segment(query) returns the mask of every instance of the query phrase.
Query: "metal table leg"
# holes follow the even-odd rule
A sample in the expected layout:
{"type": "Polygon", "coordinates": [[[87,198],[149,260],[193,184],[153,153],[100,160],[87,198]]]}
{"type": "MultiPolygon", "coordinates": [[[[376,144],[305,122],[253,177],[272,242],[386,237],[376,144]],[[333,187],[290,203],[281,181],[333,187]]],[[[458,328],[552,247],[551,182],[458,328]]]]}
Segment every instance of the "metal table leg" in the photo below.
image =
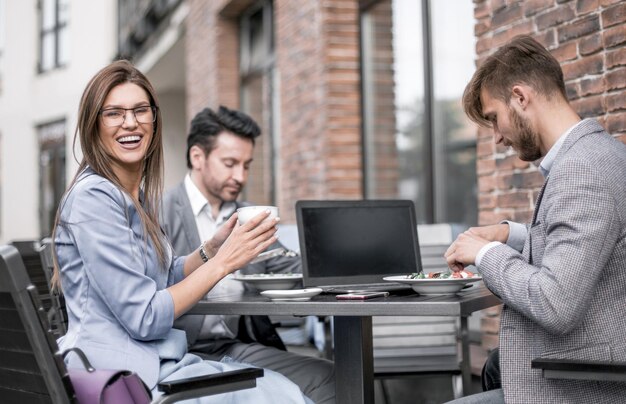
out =
{"type": "Polygon", "coordinates": [[[460,334],[462,358],[461,361],[462,385],[462,392],[463,396],[469,395],[471,390],[471,366],[469,342],[468,316],[460,316],[460,334]]]}
{"type": "Polygon", "coordinates": [[[333,319],[334,323],[334,350],[336,382],[336,402],[344,404],[362,403],[367,404],[374,404],[373,354],[372,341],[372,317],[335,316],[333,319]]]}

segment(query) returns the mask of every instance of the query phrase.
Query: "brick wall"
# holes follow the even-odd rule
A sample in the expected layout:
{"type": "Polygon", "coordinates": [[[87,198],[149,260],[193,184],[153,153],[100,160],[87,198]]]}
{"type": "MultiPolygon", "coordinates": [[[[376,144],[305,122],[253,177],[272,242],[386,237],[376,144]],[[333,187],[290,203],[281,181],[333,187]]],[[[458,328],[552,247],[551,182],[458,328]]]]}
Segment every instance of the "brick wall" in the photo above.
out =
{"type": "MultiPolygon", "coordinates": [[[[516,35],[530,34],[546,46],[562,64],[568,97],[576,110],[584,118],[596,118],[612,134],[626,143],[626,98],[623,93],[626,85],[626,3],[618,0],[475,0],[474,14],[476,19],[475,32],[477,40],[476,48],[478,65],[489,54],[516,35]]],[[[537,194],[544,180],[534,165],[517,159],[513,152],[501,146],[494,146],[491,130],[480,129],[477,135],[477,169],[479,193],[479,223],[483,225],[492,224],[504,219],[526,222],[530,220],[537,194]]],[[[489,350],[497,345],[497,326],[499,310],[491,310],[483,320],[483,346],[489,350]]]]}
{"type": "Polygon", "coordinates": [[[295,201],[302,199],[352,199],[362,197],[360,116],[358,4],[353,0],[333,0],[321,2],[314,0],[276,0],[274,4],[276,20],[276,62],[279,72],[280,104],[280,139],[278,183],[281,218],[293,222],[295,201]]]}
{"type": "MultiPolygon", "coordinates": [[[[226,0],[188,0],[190,8],[186,23],[185,51],[187,71],[186,79],[187,107],[187,118],[189,122],[197,112],[206,107],[217,108],[221,105],[238,109],[242,108],[240,96],[239,51],[239,25],[238,18],[241,12],[254,3],[253,0],[236,1],[226,0]]],[[[258,91],[258,102],[254,100],[248,112],[257,122],[262,130],[262,136],[256,140],[253,168],[249,176],[247,185],[241,197],[259,204],[273,204],[271,193],[271,172],[270,168],[271,144],[270,124],[267,113],[271,105],[268,95],[269,79],[263,78],[254,83],[258,91]]]]}
{"type": "Polygon", "coordinates": [[[328,112],[326,132],[328,140],[327,156],[328,162],[328,198],[357,198],[362,196],[361,132],[360,89],[359,17],[358,2],[353,0],[323,1],[322,20],[324,56],[322,60],[325,67],[326,103],[325,108],[328,112]]]}
{"type": "Polygon", "coordinates": [[[280,155],[281,169],[278,175],[278,184],[281,191],[279,202],[282,217],[294,215],[286,212],[295,200],[307,198],[325,198],[327,173],[325,156],[327,147],[326,123],[328,118],[324,107],[325,99],[325,69],[322,63],[324,51],[322,44],[322,9],[318,2],[305,0],[301,2],[279,1],[275,2],[275,16],[276,61],[280,77],[280,130],[281,142],[280,155]]]}
{"type": "MultiPolygon", "coordinates": [[[[332,0],[321,2],[317,0],[274,0],[275,58],[277,77],[275,90],[278,94],[278,144],[276,160],[276,193],[282,219],[287,222],[295,222],[294,205],[298,199],[353,199],[362,197],[359,38],[358,2],[354,0],[332,0]]],[[[187,111],[189,120],[203,107],[223,104],[240,108],[237,16],[255,1],[249,0],[189,0],[190,12],[186,23],[187,111]]],[[[252,180],[246,196],[252,200],[263,200],[266,189],[257,189],[252,180]]],[[[256,147],[269,153],[267,142],[269,128],[264,127],[265,133],[256,147]]],[[[262,165],[266,158],[255,158],[253,169],[260,173],[267,172],[262,165]]]]}
{"type": "Polygon", "coordinates": [[[217,108],[221,104],[233,107],[239,107],[239,62],[238,27],[236,19],[220,15],[220,11],[228,4],[230,0],[188,0],[189,12],[186,22],[185,49],[187,108],[187,117],[189,122],[196,113],[205,107],[217,108]]]}

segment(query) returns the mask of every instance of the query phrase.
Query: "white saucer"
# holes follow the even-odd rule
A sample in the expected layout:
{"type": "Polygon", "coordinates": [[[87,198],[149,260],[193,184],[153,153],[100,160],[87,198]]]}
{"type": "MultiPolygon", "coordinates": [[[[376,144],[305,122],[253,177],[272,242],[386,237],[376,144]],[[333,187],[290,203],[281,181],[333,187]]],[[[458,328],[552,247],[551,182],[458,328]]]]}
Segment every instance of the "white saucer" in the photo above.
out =
{"type": "Polygon", "coordinates": [[[269,299],[275,302],[286,301],[296,302],[294,301],[310,301],[311,299],[311,297],[287,297],[285,298],[273,298],[269,299]]]}
{"type": "Polygon", "coordinates": [[[307,301],[311,299],[311,297],[318,295],[322,292],[322,288],[307,288],[305,289],[277,290],[266,290],[261,292],[261,296],[262,295],[269,298],[273,301],[307,301]]]}

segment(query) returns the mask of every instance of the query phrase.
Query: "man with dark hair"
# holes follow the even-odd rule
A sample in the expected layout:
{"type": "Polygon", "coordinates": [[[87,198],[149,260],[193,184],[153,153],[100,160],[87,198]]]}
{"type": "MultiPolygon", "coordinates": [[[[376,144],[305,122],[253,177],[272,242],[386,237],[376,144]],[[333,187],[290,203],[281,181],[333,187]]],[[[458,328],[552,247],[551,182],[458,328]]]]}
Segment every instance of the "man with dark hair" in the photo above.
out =
{"type": "Polygon", "coordinates": [[[610,361],[626,361],[626,322],[621,314],[626,302],[626,146],[605,132],[595,120],[581,119],[567,101],[562,72],[556,59],[541,45],[529,36],[516,38],[491,55],[480,65],[466,88],[463,98],[466,114],[481,126],[493,128],[495,143],[511,146],[522,160],[533,161],[543,157],[539,169],[546,179],[538,195],[532,221],[526,225],[510,222],[470,229],[459,236],[445,254],[450,268],[457,271],[470,264],[477,265],[487,287],[502,299],[504,305],[501,316],[499,357],[502,388],[456,400],[460,403],[553,403],[608,403],[623,402],[626,395],[626,385],[616,382],[548,379],[542,376],[541,370],[531,368],[531,360],[537,357],[610,361]]]}
{"type": "MultiPolygon", "coordinates": [[[[254,120],[244,113],[221,106],[216,112],[206,107],[193,118],[187,141],[187,163],[189,173],[180,184],[165,195],[162,210],[162,223],[177,255],[183,255],[195,250],[203,240],[211,239],[219,227],[240,207],[246,205],[236,200],[246,183],[253,156],[255,140],[262,132],[254,120]]],[[[180,317],[175,326],[186,330],[191,352],[216,360],[226,357],[279,372],[297,384],[307,396],[317,403],[334,403],[335,388],[334,379],[334,366],[330,361],[287,352],[267,316],[203,316],[192,315],[180,317]]],[[[290,257],[276,257],[249,265],[239,270],[245,273],[278,273],[301,272],[301,259],[290,257]]],[[[243,291],[243,284],[227,276],[215,286],[208,295],[243,291]]],[[[277,241],[269,249],[283,247],[277,241]]]]}

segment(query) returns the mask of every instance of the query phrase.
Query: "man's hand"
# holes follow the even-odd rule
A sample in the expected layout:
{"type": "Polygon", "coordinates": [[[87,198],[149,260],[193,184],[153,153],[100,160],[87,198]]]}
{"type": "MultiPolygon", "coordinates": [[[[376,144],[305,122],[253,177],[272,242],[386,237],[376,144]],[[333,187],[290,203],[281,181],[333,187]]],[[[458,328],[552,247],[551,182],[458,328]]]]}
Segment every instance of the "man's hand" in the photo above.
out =
{"type": "MultiPolygon", "coordinates": [[[[458,236],[456,240],[453,242],[444,255],[450,269],[455,272],[463,270],[466,266],[475,264],[476,257],[481,248],[491,241],[499,241],[497,240],[490,240],[485,238],[478,234],[479,232],[474,230],[482,228],[471,228],[458,236]]],[[[490,234],[490,230],[483,233],[484,234],[490,234]]]]}

